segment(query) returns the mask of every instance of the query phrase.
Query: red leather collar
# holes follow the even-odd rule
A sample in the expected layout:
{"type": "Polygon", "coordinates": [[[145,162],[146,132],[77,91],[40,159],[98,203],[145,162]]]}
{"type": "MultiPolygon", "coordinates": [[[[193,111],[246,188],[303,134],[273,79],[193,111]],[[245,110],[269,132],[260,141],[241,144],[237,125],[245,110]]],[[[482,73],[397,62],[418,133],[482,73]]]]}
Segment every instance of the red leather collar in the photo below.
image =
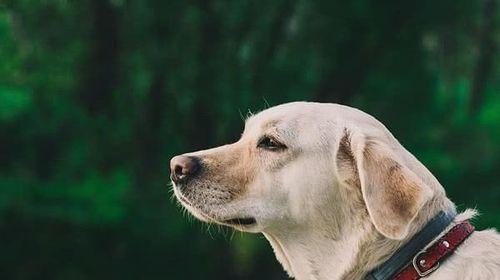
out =
{"type": "Polygon", "coordinates": [[[456,225],[452,228],[443,236],[432,245],[418,253],[413,259],[412,263],[408,264],[405,268],[394,277],[394,280],[416,280],[426,276],[436,270],[441,262],[454,252],[454,251],[474,230],[474,226],[467,220],[456,225]]]}

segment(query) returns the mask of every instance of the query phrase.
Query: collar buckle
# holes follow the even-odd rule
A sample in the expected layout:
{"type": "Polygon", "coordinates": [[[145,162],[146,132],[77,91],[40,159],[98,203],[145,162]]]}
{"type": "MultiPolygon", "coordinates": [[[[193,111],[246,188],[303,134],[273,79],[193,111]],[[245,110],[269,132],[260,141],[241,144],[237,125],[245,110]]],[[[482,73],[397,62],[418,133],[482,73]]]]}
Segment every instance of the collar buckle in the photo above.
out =
{"type": "Polygon", "coordinates": [[[415,270],[420,277],[424,277],[430,274],[439,268],[440,264],[439,262],[436,262],[433,266],[428,269],[424,271],[423,272],[419,266],[418,261],[419,256],[420,256],[426,252],[425,250],[422,250],[413,257],[412,264],[415,270]]]}

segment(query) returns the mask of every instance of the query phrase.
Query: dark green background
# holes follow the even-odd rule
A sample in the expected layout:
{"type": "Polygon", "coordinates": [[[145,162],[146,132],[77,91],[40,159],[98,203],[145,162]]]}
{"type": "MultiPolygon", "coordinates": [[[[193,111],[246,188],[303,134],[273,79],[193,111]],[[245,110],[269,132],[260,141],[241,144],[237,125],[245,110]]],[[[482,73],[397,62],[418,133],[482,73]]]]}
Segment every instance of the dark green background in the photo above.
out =
{"type": "Polygon", "coordinates": [[[483,213],[475,224],[480,228],[500,225],[500,121],[499,4],[497,0],[347,1],[260,1],[70,0],[0,0],[0,279],[286,279],[264,237],[204,226],[183,214],[168,190],[168,162],[172,155],[231,142],[239,137],[246,113],[292,100],[334,102],[352,105],[374,115],[387,125],[394,135],[434,173],[460,208],[476,207],[483,213]]]}

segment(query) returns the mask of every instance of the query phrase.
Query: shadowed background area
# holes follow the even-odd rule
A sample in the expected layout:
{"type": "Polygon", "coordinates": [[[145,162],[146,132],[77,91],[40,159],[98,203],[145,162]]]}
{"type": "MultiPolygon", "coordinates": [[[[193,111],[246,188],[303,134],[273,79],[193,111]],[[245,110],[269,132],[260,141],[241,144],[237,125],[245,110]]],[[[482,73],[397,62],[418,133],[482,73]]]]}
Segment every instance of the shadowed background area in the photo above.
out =
{"type": "Polygon", "coordinates": [[[490,226],[500,227],[500,113],[499,4],[497,0],[347,1],[321,1],[291,0],[263,1],[67,0],[3,0],[0,6],[0,279],[287,279],[263,236],[237,233],[203,225],[188,218],[170,197],[168,162],[173,155],[226,143],[239,139],[245,114],[288,101],[301,100],[342,103],[357,107],[375,116],[388,126],[395,136],[434,173],[460,208],[476,207],[483,213],[475,224],[481,229],[490,226]]]}

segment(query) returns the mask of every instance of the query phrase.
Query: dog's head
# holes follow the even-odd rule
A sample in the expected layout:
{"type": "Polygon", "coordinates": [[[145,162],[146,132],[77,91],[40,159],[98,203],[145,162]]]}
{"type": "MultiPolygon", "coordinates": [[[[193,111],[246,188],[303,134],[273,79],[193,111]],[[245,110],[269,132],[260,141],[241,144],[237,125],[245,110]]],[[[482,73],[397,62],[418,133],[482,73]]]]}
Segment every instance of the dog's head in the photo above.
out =
{"type": "Polygon", "coordinates": [[[410,169],[421,168],[407,165],[415,159],[401,147],[384,126],[372,117],[358,110],[340,105],[297,102],[270,108],[248,119],[240,140],[232,144],[177,156],[171,160],[171,174],[175,194],[184,207],[201,220],[231,226],[244,231],[256,232],[288,229],[298,226],[322,226],[317,223],[327,223],[339,230],[356,220],[369,220],[381,234],[394,239],[404,238],[412,221],[425,203],[432,197],[433,190],[410,169]]]}

